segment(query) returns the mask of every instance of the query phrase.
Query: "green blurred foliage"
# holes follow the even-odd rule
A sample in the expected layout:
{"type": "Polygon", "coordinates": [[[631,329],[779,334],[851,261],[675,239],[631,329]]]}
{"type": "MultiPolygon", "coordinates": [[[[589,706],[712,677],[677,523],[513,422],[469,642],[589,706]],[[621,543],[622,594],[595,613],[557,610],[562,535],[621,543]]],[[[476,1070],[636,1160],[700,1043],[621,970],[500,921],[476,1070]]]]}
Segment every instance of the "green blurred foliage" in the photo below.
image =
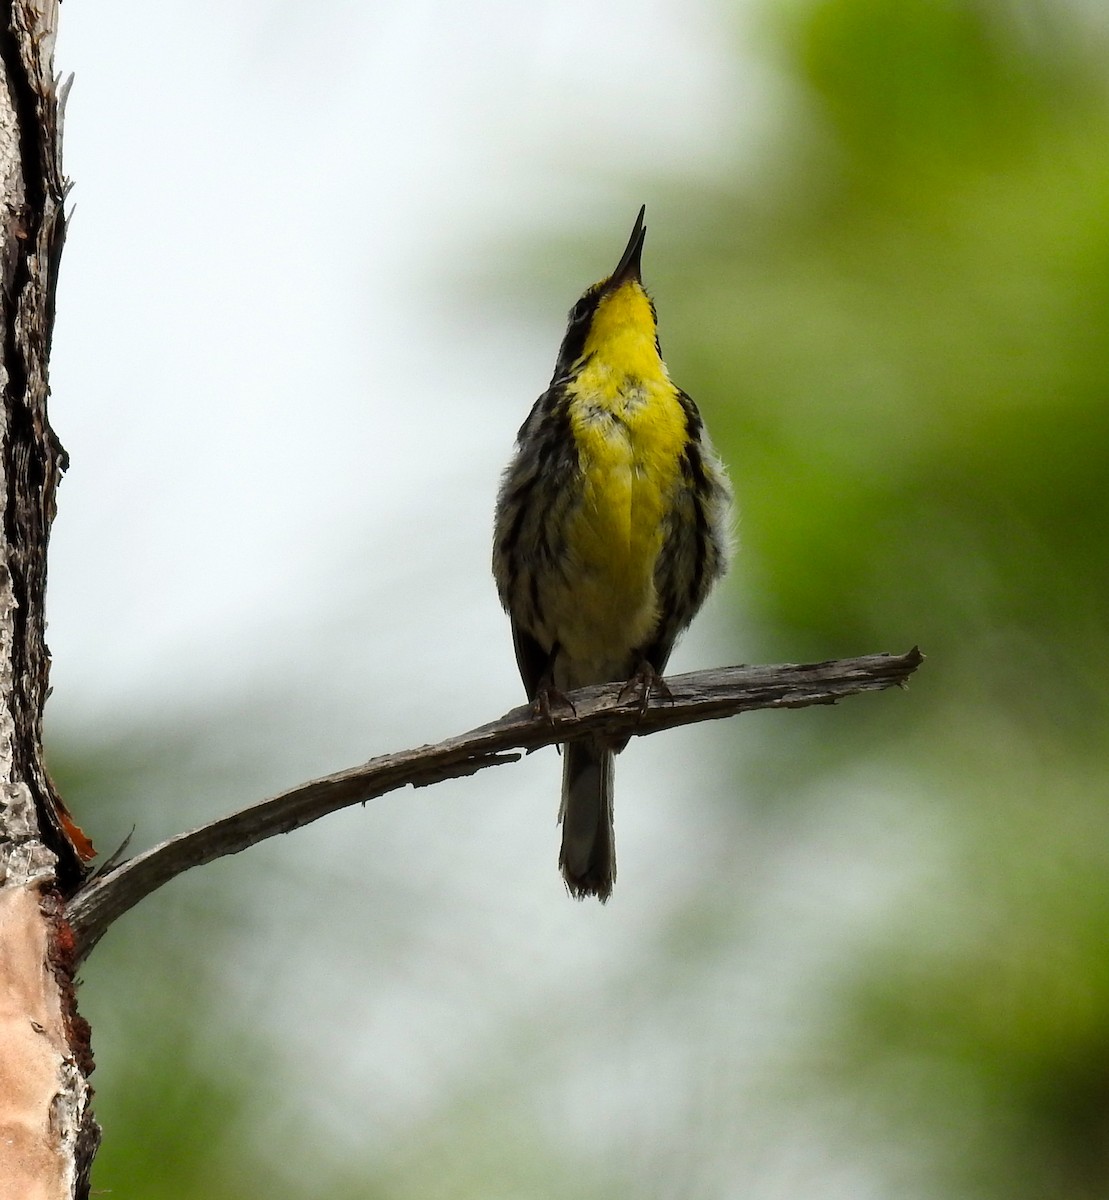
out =
{"type": "Polygon", "coordinates": [[[765,29],[779,67],[798,90],[800,122],[782,129],[774,193],[739,189],[706,214],[703,233],[665,278],[665,332],[676,373],[701,401],[735,474],[743,511],[739,568],[764,650],[796,660],[921,645],[929,657],[907,703],[879,716],[859,705],[768,736],[766,755],[785,757],[778,793],[865,755],[902,781],[906,806],[925,795],[948,842],[942,866],[887,919],[885,931],[848,972],[812,1077],[831,1100],[865,1113],[854,1133],[887,1168],[893,1195],[1082,1198],[1109,1195],[1109,841],[1106,674],[1109,663],[1109,104],[1105,31],[1068,4],[926,0],[821,0],[770,13],[765,29]]]}
{"type": "MultiPolygon", "coordinates": [[[[94,1168],[94,1194],[162,1200],[224,1199],[248,1195],[295,1196],[249,1141],[250,1122],[256,1117],[251,1094],[267,1070],[265,1041],[229,1014],[228,992],[236,895],[241,897],[257,864],[243,861],[235,880],[217,868],[201,880],[181,881],[126,915],[94,952],[82,970],[81,1009],[92,1025],[96,1060],[94,1109],[106,1134],[94,1168]]],[[[160,817],[174,824],[174,804],[158,804],[175,793],[181,779],[218,793],[234,791],[235,772],[219,769],[205,752],[201,722],[132,728],[99,745],[54,742],[50,751],[51,771],[62,793],[74,802],[106,858],[133,833],[138,843],[122,852],[141,849],[160,817]]]]}
{"type": "Polygon", "coordinates": [[[1109,163],[1101,80],[1051,56],[1051,47],[1015,43],[994,5],[842,2],[809,6],[778,35],[809,98],[808,126],[792,133],[780,206],[764,195],[713,214],[705,223],[711,244],[689,247],[667,314],[668,341],[698,350],[688,366],[741,483],[745,565],[759,574],[750,594],[775,637],[801,653],[851,652],[868,642],[920,641],[949,668],[995,669],[1021,636],[1072,671],[1096,670],[1106,577],[1103,449],[1109,418],[1103,395],[1109,357],[1105,330],[1109,163]]]}

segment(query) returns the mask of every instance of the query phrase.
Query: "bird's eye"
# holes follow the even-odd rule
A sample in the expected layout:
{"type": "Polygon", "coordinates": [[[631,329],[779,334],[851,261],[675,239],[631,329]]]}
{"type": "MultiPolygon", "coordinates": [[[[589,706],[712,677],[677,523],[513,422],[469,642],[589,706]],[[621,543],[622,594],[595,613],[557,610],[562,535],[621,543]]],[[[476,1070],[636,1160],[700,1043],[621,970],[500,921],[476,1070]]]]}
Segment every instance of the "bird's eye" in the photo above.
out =
{"type": "Polygon", "coordinates": [[[569,323],[576,324],[584,320],[589,314],[592,307],[591,298],[587,297],[583,297],[574,305],[569,314],[569,323]]]}

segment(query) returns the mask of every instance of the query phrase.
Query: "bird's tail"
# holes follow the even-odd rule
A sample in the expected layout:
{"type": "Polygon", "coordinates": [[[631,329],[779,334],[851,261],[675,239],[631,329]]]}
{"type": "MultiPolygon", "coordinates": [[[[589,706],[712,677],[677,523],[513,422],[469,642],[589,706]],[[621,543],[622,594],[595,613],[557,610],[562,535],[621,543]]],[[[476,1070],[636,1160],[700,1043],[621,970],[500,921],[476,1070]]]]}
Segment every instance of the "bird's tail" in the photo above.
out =
{"type": "Polygon", "coordinates": [[[610,897],[616,873],[613,815],[614,758],[612,751],[589,740],[569,742],[563,748],[564,761],[561,805],[559,816],[563,831],[559,863],[566,884],[572,896],[579,899],[594,895],[603,903],[610,897]]]}

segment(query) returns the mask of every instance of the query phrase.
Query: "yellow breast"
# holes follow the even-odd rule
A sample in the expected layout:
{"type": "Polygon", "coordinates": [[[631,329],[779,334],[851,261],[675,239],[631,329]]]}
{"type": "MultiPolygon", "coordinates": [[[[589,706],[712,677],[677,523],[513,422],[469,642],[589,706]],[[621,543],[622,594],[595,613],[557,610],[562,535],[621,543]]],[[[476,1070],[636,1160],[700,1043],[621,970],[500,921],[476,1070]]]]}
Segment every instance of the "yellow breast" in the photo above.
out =
{"type": "MultiPolygon", "coordinates": [[[[684,413],[655,346],[653,313],[647,337],[641,321],[627,319],[628,313],[608,314],[601,308],[585,352],[590,356],[568,387],[570,426],[577,446],[583,493],[567,537],[573,580],[572,611],[562,610],[559,637],[571,660],[581,662],[584,674],[614,678],[627,671],[626,654],[649,641],[660,617],[654,583],[655,563],[662,548],[665,522],[675,497],[686,434],[684,413]]],[[[649,305],[640,288],[628,303],[649,305]]]]}
{"type": "Polygon", "coordinates": [[[581,510],[583,553],[597,568],[606,562],[613,578],[629,574],[640,578],[653,572],[654,561],[661,546],[663,520],[673,499],[685,434],[684,416],[672,386],[656,381],[613,377],[611,373],[588,371],[577,381],[570,407],[571,426],[577,446],[584,493],[581,510]]]}

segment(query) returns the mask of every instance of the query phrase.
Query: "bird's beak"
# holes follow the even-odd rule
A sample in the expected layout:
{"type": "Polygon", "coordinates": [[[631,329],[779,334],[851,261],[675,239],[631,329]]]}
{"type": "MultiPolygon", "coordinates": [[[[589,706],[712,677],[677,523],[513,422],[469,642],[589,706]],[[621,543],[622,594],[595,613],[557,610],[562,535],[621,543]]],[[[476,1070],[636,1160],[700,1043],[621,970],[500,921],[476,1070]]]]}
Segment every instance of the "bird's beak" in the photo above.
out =
{"type": "Polygon", "coordinates": [[[615,288],[629,281],[641,282],[640,262],[646,231],[644,223],[645,205],[640,208],[627,246],[609,281],[609,288],[615,288]]]}

